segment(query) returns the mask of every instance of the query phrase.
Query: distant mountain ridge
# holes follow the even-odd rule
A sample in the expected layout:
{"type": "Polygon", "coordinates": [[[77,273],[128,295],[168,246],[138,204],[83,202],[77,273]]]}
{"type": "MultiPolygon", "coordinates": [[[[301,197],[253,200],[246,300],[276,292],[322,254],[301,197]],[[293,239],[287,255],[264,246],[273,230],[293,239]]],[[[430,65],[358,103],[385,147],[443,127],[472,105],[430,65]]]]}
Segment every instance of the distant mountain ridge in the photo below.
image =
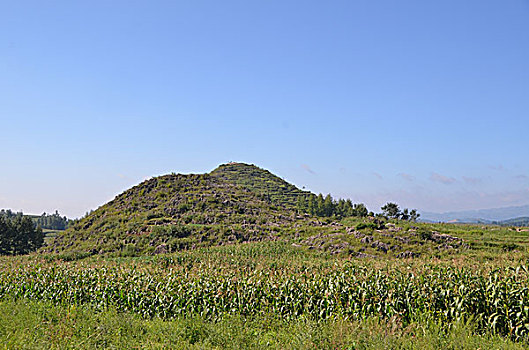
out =
{"type": "Polygon", "coordinates": [[[525,227],[529,226],[529,217],[517,217],[519,218],[515,218],[498,222],[492,222],[503,226],[521,226],[525,227]]]}
{"type": "Polygon", "coordinates": [[[486,209],[463,211],[459,211],[440,213],[426,212],[422,212],[421,215],[422,220],[436,222],[451,222],[474,223],[495,223],[502,224],[504,221],[506,225],[510,221],[517,223],[521,223],[526,222],[521,219],[529,217],[529,205],[525,205],[523,206],[513,206],[507,207],[486,209]]]}

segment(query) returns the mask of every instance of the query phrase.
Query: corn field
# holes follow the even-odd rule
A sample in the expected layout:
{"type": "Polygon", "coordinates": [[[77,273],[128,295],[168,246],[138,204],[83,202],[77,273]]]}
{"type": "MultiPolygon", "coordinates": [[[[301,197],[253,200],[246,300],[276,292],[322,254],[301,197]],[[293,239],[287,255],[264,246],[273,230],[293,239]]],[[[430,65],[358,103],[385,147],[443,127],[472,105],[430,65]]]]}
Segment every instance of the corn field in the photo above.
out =
{"type": "Polygon", "coordinates": [[[151,264],[141,266],[104,264],[97,266],[42,262],[1,267],[0,284],[0,299],[26,299],[50,301],[62,305],[88,304],[100,310],[112,307],[122,311],[137,313],[145,317],[168,318],[198,314],[212,321],[227,314],[237,314],[245,316],[256,316],[262,313],[273,313],[287,319],[306,317],[317,320],[336,318],[361,320],[368,317],[396,318],[405,324],[420,316],[430,317],[447,325],[455,321],[473,321],[479,331],[503,335],[516,340],[526,339],[529,329],[529,273],[526,267],[499,269],[483,273],[454,267],[426,265],[418,271],[410,272],[397,269],[390,272],[349,263],[329,270],[296,267],[294,271],[283,272],[279,269],[227,269],[204,266],[198,269],[180,268],[151,264]]]}

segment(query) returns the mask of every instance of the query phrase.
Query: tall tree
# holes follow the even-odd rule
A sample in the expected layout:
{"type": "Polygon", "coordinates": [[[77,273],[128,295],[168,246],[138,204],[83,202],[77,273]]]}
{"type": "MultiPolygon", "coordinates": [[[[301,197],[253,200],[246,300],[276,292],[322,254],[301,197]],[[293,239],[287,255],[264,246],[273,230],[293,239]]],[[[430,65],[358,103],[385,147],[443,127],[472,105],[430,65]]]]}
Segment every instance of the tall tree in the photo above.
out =
{"type": "Polygon", "coordinates": [[[399,218],[401,214],[399,206],[395,203],[389,202],[384,205],[381,209],[384,215],[391,218],[397,219],[399,218]]]}
{"type": "Polygon", "coordinates": [[[361,217],[366,217],[368,214],[368,210],[364,204],[362,203],[358,203],[360,204],[355,204],[353,210],[354,208],[354,216],[361,217]]]}
{"type": "Polygon", "coordinates": [[[320,193],[316,198],[316,215],[320,216],[324,216],[324,199],[322,194],[320,193]]]}
{"type": "Polygon", "coordinates": [[[335,206],[332,198],[330,194],[328,194],[325,198],[323,204],[323,216],[329,217],[333,215],[335,211],[335,206]]]}
{"type": "Polygon", "coordinates": [[[5,215],[0,215],[0,254],[5,255],[11,255],[26,254],[37,249],[42,246],[44,237],[41,227],[36,227],[31,218],[27,216],[19,215],[10,218],[5,215]]]}
{"type": "Polygon", "coordinates": [[[410,214],[409,221],[413,221],[413,222],[417,221],[417,220],[420,216],[420,215],[417,211],[416,209],[412,209],[410,212],[410,214]]]}

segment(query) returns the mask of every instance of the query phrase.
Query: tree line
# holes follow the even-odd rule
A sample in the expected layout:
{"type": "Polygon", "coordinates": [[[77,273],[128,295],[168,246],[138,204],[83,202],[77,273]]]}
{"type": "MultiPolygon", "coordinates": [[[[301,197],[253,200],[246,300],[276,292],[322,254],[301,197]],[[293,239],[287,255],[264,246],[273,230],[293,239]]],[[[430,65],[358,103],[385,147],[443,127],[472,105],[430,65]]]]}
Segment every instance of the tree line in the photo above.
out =
{"type": "Polygon", "coordinates": [[[411,221],[415,222],[420,216],[416,209],[409,210],[408,208],[401,210],[398,204],[392,202],[388,202],[383,206],[381,208],[383,216],[390,218],[403,220],[407,221],[411,221]]]}
{"type": "Polygon", "coordinates": [[[35,224],[31,218],[20,213],[14,213],[10,211],[0,210],[0,255],[13,255],[26,254],[36,250],[41,247],[44,241],[44,235],[41,228],[35,224]]]}
{"type": "Polygon", "coordinates": [[[47,214],[45,211],[41,216],[31,215],[25,215],[21,212],[14,212],[8,209],[0,209],[0,215],[9,218],[14,218],[18,216],[26,216],[30,218],[34,222],[36,226],[40,226],[42,229],[57,230],[65,230],[72,221],[65,216],[61,216],[57,210],[56,210],[54,214],[47,214]]]}
{"type": "Polygon", "coordinates": [[[34,223],[44,229],[57,230],[65,230],[68,226],[71,220],[70,220],[65,216],[61,216],[57,210],[54,214],[47,214],[45,211],[41,216],[33,217],[34,223]]]}
{"type": "MultiPolygon", "coordinates": [[[[355,204],[349,199],[345,199],[334,200],[330,194],[324,197],[321,193],[317,195],[298,196],[297,207],[298,212],[309,214],[313,216],[326,217],[358,217],[375,216],[374,212],[369,212],[364,203],[355,204]]],[[[411,209],[405,208],[401,210],[397,203],[389,202],[380,208],[383,212],[375,215],[395,219],[415,222],[420,216],[416,209],[411,209]]]]}
{"type": "Polygon", "coordinates": [[[330,194],[324,197],[321,193],[317,195],[298,196],[297,207],[298,212],[309,214],[313,216],[328,217],[334,216],[341,217],[366,217],[369,213],[365,205],[361,203],[354,205],[350,199],[343,200],[345,199],[334,200],[330,194]]]}

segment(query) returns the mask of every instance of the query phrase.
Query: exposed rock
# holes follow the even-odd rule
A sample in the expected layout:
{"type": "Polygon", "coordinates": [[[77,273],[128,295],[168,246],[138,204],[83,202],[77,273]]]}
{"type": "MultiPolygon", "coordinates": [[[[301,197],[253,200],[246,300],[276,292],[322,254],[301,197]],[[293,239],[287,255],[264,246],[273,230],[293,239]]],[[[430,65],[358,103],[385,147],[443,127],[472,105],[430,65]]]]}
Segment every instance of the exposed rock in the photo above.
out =
{"type": "Polygon", "coordinates": [[[367,254],[365,253],[359,252],[354,255],[358,258],[366,258],[377,259],[378,257],[374,255],[367,254]]]}
{"type": "Polygon", "coordinates": [[[331,245],[329,248],[331,254],[337,254],[342,252],[349,244],[348,242],[342,242],[340,243],[331,245]]]}
{"type": "Polygon", "coordinates": [[[393,238],[398,241],[405,244],[409,244],[411,241],[410,239],[406,237],[394,236],[393,238]]]}
{"type": "Polygon", "coordinates": [[[368,244],[372,242],[373,240],[374,239],[370,236],[365,236],[365,237],[361,239],[361,242],[365,244],[368,244]]]}
{"type": "Polygon", "coordinates": [[[343,234],[340,232],[334,232],[336,233],[329,234],[324,237],[333,237],[340,236],[343,234]]]}
{"type": "Polygon", "coordinates": [[[452,236],[447,234],[443,234],[433,231],[430,239],[438,243],[443,242],[462,241],[462,239],[457,237],[452,236]]]}
{"type": "Polygon", "coordinates": [[[164,254],[168,253],[168,249],[167,244],[161,244],[157,246],[154,251],[154,254],[164,254]]]}
{"type": "Polygon", "coordinates": [[[420,255],[420,253],[408,251],[404,251],[406,252],[402,252],[396,255],[396,258],[412,258],[419,257],[420,255]]]}
{"type": "Polygon", "coordinates": [[[378,250],[379,251],[383,251],[381,252],[387,253],[388,250],[390,250],[390,246],[387,244],[379,241],[375,241],[371,244],[371,248],[372,247],[378,250]]]}
{"type": "Polygon", "coordinates": [[[358,231],[354,231],[354,234],[355,238],[360,239],[366,236],[365,235],[365,234],[362,233],[358,231]]]}

